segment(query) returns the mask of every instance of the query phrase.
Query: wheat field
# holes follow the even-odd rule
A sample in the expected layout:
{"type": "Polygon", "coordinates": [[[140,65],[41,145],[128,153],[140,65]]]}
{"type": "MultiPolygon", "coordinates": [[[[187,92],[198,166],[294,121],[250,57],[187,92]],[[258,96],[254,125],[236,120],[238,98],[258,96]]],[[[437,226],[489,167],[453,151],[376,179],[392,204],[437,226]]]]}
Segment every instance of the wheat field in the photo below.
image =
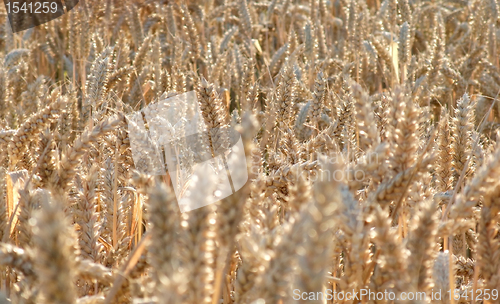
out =
{"type": "MultiPolygon", "coordinates": [[[[399,303],[499,303],[500,275],[500,125],[499,4],[497,0],[207,0],[105,0],[85,0],[60,18],[28,30],[13,34],[3,6],[0,21],[0,303],[92,304],[97,303],[287,304],[292,303],[386,304],[399,303]],[[202,208],[180,213],[171,172],[155,176],[141,170],[134,159],[129,116],[161,101],[194,90],[207,131],[211,152],[227,147],[227,132],[231,127],[242,137],[249,181],[234,194],[202,208]],[[345,292],[372,294],[347,298],[345,292]]],[[[203,204],[214,191],[207,176],[192,179],[196,191],[189,192],[191,202],[203,204]]],[[[183,134],[182,124],[173,131],[183,134]]]]}

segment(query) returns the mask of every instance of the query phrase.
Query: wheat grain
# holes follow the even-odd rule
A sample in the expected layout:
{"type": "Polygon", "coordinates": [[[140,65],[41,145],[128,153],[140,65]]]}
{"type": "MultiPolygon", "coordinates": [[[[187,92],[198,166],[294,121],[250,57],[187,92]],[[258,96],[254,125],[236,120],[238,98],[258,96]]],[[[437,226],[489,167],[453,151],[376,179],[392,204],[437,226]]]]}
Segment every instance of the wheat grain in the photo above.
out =
{"type": "MultiPolygon", "coordinates": [[[[500,289],[498,232],[500,182],[500,70],[498,63],[498,1],[308,0],[245,1],[82,1],[62,17],[20,33],[13,33],[6,12],[1,17],[3,39],[0,39],[0,294],[12,303],[289,303],[306,301],[294,299],[294,292],[355,291],[433,292],[454,289],[470,294],[473,289],[500,289]],[[152,175],[154,165],[170,161],[164,150],[156,144],[149,115],[141,121],[123,117],[163,102],[171,107],[168,98],[195,90],[203,126],[197,129],[212,157],[219,158],[236,148],[233,135],[240,135],[246,157],[240,159],[242,168],[227,167],[232,177],[246,166],[249,181],[232,195],[207,207],[208,198],[218,191],[208,177],[191,171],[181,177],[189,181],[180,199],[178,170],[152,175]],[[205,207],[181,214],[176,199],[205,207]]],[[[192,139],[182,138],[190,122],[186,115],[195,108],[171,114],[178,117],[175,146],[180,151],[182,168],[197,164],[199,154],[187,148],[192,139]]],[[[430,302],[472,304],[471,297],[454,301],[443,298],[430,302]]],[[[359,303],[390,304],[387,300],[361,299],[359,303]]],[[[347,304],[353,301],[339,299],[326,303],[347,304]]]]}

